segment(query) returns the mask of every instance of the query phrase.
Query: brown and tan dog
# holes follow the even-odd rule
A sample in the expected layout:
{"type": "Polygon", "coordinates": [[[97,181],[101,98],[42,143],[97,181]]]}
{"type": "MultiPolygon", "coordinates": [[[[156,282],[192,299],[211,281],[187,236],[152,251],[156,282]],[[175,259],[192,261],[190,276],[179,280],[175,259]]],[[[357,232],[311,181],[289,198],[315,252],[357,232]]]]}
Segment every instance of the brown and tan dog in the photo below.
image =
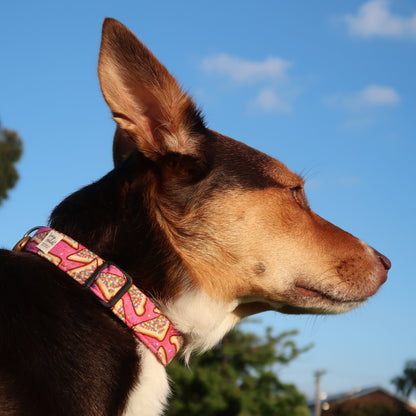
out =
{"type": "MultiPolygon", "coordinates": [[[[303,180],[280,162],[239,142],[208,129],[191,98],[182,91],[173,77],[132,33],[116,20],[105,19],[99,61],[99,76],[103,94],[118,125],[114,143],[114,170],[97,182],[84,188],[65,199],[51,214],[50,226],[77,240],[104,259],[113,261],[132,276],[134,282],[157,306],[183,335],[185,358],[196,350],[203,351],[212,347],[243,317],[266,310],[294,313],[330,314],[345,312],[362,304],[386,281],[390,261],[363,242],[321,218],[311,210],[305,197],[303,180]]],[[[54,265],[31,253],[0,250],[0,416],[71,415],[75,416],[158,415],[163,412],[169,389],[165,370],[154,355],[134,337],[133,333],[79,285],[54,265]]]]}

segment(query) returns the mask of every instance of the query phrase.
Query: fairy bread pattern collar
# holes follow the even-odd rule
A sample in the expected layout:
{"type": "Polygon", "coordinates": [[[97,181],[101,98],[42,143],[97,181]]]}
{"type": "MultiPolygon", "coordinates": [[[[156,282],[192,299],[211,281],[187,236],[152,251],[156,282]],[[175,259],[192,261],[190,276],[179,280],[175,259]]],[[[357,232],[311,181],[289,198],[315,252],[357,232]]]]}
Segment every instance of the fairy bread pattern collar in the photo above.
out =
{"type": "Polygon", "coordinates": [[[82,245],[66,235],[48,227],[39,227],[32,237],[28,237],[20,249],[39,255],[52,263],[70,276],[80,284],[91,291],[102,305],[108,308],[126,325],[133,330],[134,334],[155,354],[161,363],[165,366],[172,360],[183,344],[183,338],[166,316],[152,303],[148,297],[133,284],[132,278],[113,263],[105,261],[82,245]]]}

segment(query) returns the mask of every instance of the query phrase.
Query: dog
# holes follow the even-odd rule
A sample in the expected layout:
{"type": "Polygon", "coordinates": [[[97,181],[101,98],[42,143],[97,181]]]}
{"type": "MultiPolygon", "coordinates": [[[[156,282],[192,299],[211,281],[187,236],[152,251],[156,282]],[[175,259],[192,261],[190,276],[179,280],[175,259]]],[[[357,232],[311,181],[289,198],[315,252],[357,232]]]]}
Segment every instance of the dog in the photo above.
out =
{"type": "Polygon", "coordinates": [[[207,128],[200,111],[167,70],[139,40],[121,23],[109,18],[104,21],[98,68],[101,90],[117,125],[113,147],[114,169],[101,179],[69,196],[52,211],[49,226],[27,234],[12,251],[0,250],[0,415],[119,416],[155,416],[163,413],[170,390],[164,366],[180,348],[187,361],[192,352],[210,350],[241,318],[267,310],[293,314],[339,314],[361,305],[386,281],[390,261],[364,242],[321,218],[311,210],[305,195],[303,180],[282,163],[263,153],[207,128]],[[150,319],[143,323],[136,319],[144,314],[150,319]],[[141,339],[152,337],[148,344],[141,339]]]}

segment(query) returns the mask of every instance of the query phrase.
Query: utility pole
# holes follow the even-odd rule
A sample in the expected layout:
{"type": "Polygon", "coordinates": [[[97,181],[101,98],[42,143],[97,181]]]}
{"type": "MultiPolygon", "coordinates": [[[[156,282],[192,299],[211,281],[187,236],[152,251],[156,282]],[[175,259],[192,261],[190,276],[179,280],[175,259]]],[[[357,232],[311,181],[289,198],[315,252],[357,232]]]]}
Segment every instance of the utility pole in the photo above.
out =
{"type": "Polygon", "coordinates": [[[327,373],[326,372],[325,370],[318,370],[314,372],[315,378],[315,416],[321,416],[321,385],[320,387],[321,381],[321,376],[327,373]]]}

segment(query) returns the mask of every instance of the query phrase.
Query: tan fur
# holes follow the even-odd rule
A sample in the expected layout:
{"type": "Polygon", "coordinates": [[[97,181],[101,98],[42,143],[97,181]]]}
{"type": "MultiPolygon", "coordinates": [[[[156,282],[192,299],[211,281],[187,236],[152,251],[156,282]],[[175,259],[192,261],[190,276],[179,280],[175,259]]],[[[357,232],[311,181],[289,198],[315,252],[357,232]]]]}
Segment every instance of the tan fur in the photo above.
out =
{"type": "MultiPolygon", "coordinates": [[[[80,242],[104,259],[114,261],[170,321],[183,338],[182,353],[187,361],[194,351],[205,351],[213,347],[242,318],[268,309],[288,313],[341,313],[360,305],[377,291],[387,278],[390,261],[365,243],[324,220],[312,211],[305,196],[303,180],[282,163],[261,152],[207,128],[192,99],[184,93],[166,69],[128,29],[114,19],[105,19],[98,68],[102,91],[117,124],[113,148],[114,169],[98,181],[72,194],[57,206],[51,216],[50,225],[80,242]]],[[[0,405],[8,414],[43,415],[56,412],[81,415],[159,416],[163,411],[170,390],[165,369],[154,354],[121,323],[117,323],[89,294],[70,279],[61,278],[60,270],[31,253],[0,251],[4,288],[1,309],[3,342],[0,346],[3,359],[0,371],[0,405]],[[29,301],[16,304],[12,301],[20,296],[29,301]],[[12,310],[13,320],[7,317],[12,310]]]]}
{"type": "Polygon", "coordinates": [[[98,70],[103,94],[114,115],[114,119],[122,130],[126,131],[136,142],[141,151],[151,159],[168,152],[180,152],[185,146],[190,154],[195,153],[186,130],[182,122],[189,107],[193,105],[190,99],[179,87],[176,81],[145,46],[130,32],[126,32],[120,23],[112,21],[112,31],[119,33],[117,38],[108,36],[104,23],[98,70]],[[132,54],[136,56],[138,64],[131,60],[132,54]]]}
{"type": "MultiPolygon", "coordinates": [[[[365,250],[359,240],[323,220],[314,213],[302,211],[292,200],[291,191],[271,188],[257,191],[234,191],[209,201],[204,208],[204,221],[199,217],[199,227],[195,225],[195,218],[187,219],[194,235],[199,235],[190,242],[171,239],[191,273],[196,285],[203,287],[212,297],[220,297],[225,301],[252,297],[267,300],[271,309],[274,302],[301,306],[310,303],[309,307],[322,312],[338,312],[340,307],[337,303],[348,302],[342,308],[351,308],[375,292],[380,284],[374,269],[378,267],[378,258],[369,250],[365,250]],[[314,297],[308,299],[307,288],[314,288],[326,293],[335,299],[320,299],[318,303],[314,297]],[[197,240],[204,241],[204,245],[198,246],[197,240]]],[[[177,226],[183,228],[186,219],[181,219],[182,224],[177,226]]]]}
{"type": "MultiPolygon", "coordinates": [[[[159,255],[163,256],[164,278],[142,280],[160,308],[185,338],[183,355],[187,361],[193,351],[204,351],[213,347],[241,318],[270,309],[287,313],[341,313],[358,306],[375,293],[386,279],[390,261],[358,239],[324,220],[310,209],[304,191],[304,182],[282,163],[241,143],[206,128],[192,100],[181,90],[176,81],[143,44],[121,24],[112,20],[105,20],[99,63],[99,73],[102,91],[118,125],[114,145],[114,162],[118,167],[129,157],[138,165],[146,165],[140,176],[124,189],[127,194],[141,193],[147,216],[160,238],[159,255]]],[[[133,404],[142,397],[139,389],[130,399],[133,404]]]]}
{"type": "Polygon", "coordinates": [[[112,111],[118,126],[115,149],[115,160],[122,162],[135,147],[148,158],[160,165],[158,173],[150,173],[147,179],[146,198],[150,215],[160,228],[179,260],[172,263],[169,273],[170,301],[174,300],[190,289],[201,288],[212,298],[220,299],[224,302],[237,302],[236,317],[267,309],[275,309],[290,313],[304,312],[315,313],[340,313],[355,307],[374,294],[386,278],[386,270],[390,267],[387,259],[351,235],[322,219],[309,208],[303,189],[303,181],[282,163],[243,144],[212,131],[204,130],[216,147],[206,147],[207,138],[191,129],[190,122],[196,110],[192,101],[179,87],[176,81],[151,53],[134,35],[118,22],[106,21],[103,28],[103,38],[99,62],[99,73],[103,94],[112,111]],[[247,174],[242,174],[241,184],[222,185],[213,191],[213,184],[220,179],[221,162],[226,166],[243,159],[240,169],[248,168],[247,174]],[[208,167],[204,182],[187,185],[187,163],[193,164],[202,159],[208,167]],[[166,160],[168,155],[175,155],[175,163],[166,160]],[[257,186],[251,183],[251,177],[258,177],[257,186]]]}

